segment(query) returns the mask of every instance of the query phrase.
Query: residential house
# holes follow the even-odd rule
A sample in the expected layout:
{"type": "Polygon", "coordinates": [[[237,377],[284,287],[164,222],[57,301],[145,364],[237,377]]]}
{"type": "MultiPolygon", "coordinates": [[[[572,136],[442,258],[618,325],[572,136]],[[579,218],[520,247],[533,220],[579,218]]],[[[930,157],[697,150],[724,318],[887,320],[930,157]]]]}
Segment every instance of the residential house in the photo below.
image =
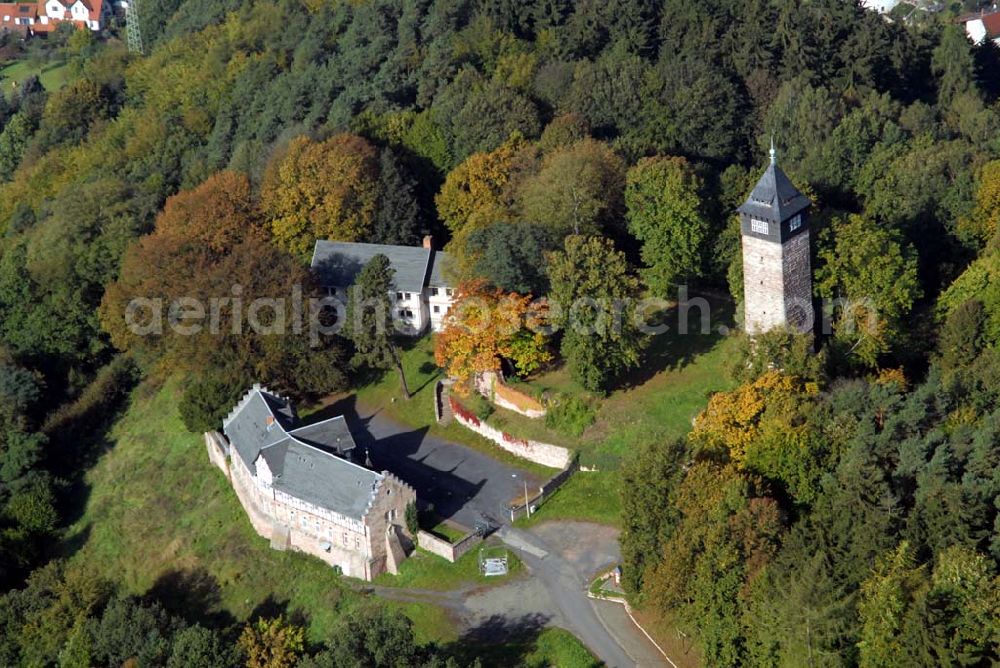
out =
{"type": "Polygon", "coordinates": [[[966,34],[974,44],[981,44],[987,40],[991,40],[1000,46],[1000,13],[995,6],[991,9],[964,16],[957,20],[964,24],[966,34]]]}
{"type": "Polygon", "coordinates": [[[896,6],[900,4],[901,0],[861,0],[861,6],[866,9],[881,14],[886,14],[893,10],[896,6]]]}
{"type": "Polygon", "coordinates": [[[32,34],[53,32],[61,23],[70,22],[78,27],[98,31],[104,28],[112,13],[111,0],[39,0],[35,2],[9,3],[0,3],[0,30],[9,31],[14,30],[32,34]]]}
{"type": "Polygon", "coordinates": [[[224,438],[216,433],[205,434],[211,461],[225,472],[255,529],[278,549],[292,549],[316,556],[349,576],[370,580],[385,572],[396,573],[405,555],[404,544],[411,540],[405,525],[406,508],[417,501],[414,489],[386,471],[377,472],[355,461],[356,445],[343,416],[303,426],[290,401],[256,384],[241,400],[223,422],[224,438]]]}
{"type": "Polygon", "coordinates": [[[311,266],[320,284],[329,296],[335,297],[346,305],[348,288],[354,284],[357,276],[367,263],[378,254],[386,255],[394,272],[393,283],[390,293],[393,304],[393,317],[402,332],[412,335],[420,335],[429,325],[434,332],[443,328],[443,320],[452,304],[455,290],[446,277],[445,268],[450,261],[448,254],[434,249],[431,236],[425,238],[422,246],[408,246],[326,241],[316,241],[311,266]]]}

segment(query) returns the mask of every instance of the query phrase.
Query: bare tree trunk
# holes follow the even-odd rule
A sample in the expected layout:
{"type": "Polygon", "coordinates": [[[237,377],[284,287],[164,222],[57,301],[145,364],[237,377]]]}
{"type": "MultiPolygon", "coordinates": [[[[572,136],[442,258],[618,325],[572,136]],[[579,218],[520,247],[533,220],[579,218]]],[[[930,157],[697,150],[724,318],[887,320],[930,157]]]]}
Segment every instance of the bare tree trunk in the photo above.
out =
{"type": "Polygon", "coordinates": [[[393,346],[392,353],[393,359],[398,372],[401,386],[404,397],[407,400],[411,399],[412,395],[408,387],[405,376],[402,363],[395,346],[393,346]]]}

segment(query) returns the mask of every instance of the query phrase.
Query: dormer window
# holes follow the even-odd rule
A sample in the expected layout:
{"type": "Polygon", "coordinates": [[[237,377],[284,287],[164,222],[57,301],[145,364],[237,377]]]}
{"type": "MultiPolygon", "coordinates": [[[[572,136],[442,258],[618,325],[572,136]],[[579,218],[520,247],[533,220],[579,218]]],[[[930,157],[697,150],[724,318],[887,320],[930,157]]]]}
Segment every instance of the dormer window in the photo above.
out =
{"type": "Polygon", "coordinates": [[[760,219],[751,218],[751,230],[755,233],[766,235],[770,234],[769,233],[769,225],[766,221],[758,220],[760,219]]]}
{"type": "Polygon", "coordinates": [[[801,227],[802,221],[801,214],[797,214],[789,221],[789,230],[794,231],[801,227]]]}

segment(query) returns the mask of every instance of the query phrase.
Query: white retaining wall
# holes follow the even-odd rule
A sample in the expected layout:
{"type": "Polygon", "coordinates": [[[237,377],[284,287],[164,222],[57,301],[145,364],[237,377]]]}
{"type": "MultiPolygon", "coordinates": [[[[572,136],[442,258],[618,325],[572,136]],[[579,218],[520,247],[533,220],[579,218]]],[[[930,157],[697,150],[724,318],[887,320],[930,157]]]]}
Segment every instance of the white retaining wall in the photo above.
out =
{"type": "Polygon", "coordinates": [[[570,450],[563,447],[509,436],[500,430],[482,422],[474,423],[456,411],[454,417],[457,422],[496,444],[503,449],[515,455],[536,463],[553,468],[564,468],[568,466],[572,458],[570,450]]]}

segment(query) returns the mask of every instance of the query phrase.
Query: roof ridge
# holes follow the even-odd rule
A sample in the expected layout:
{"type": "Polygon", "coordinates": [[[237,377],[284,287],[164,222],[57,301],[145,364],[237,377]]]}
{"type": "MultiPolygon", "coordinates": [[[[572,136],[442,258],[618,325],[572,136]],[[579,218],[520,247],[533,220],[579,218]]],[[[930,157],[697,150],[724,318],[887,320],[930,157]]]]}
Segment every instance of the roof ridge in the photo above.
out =
{"type": "Polygon", "coordinates": [[[332,458],[337,461],[373,474],[380,480],[385,477],[384,473],[380,473],[361,465],[357,464],[339,456],[305,442],[290,433],[286,433],[288,438],[305,447],[332,458]]]}
{"type": "Polygon", "coordinates": [[[338,415],[318,422],[310,423],[305,425],[301,425],[292,430],[287,432],[287,433],[291,435],[298,431],[309,428],[324,424],[336,420],[345,420],[345,415],[338,415]]]}

